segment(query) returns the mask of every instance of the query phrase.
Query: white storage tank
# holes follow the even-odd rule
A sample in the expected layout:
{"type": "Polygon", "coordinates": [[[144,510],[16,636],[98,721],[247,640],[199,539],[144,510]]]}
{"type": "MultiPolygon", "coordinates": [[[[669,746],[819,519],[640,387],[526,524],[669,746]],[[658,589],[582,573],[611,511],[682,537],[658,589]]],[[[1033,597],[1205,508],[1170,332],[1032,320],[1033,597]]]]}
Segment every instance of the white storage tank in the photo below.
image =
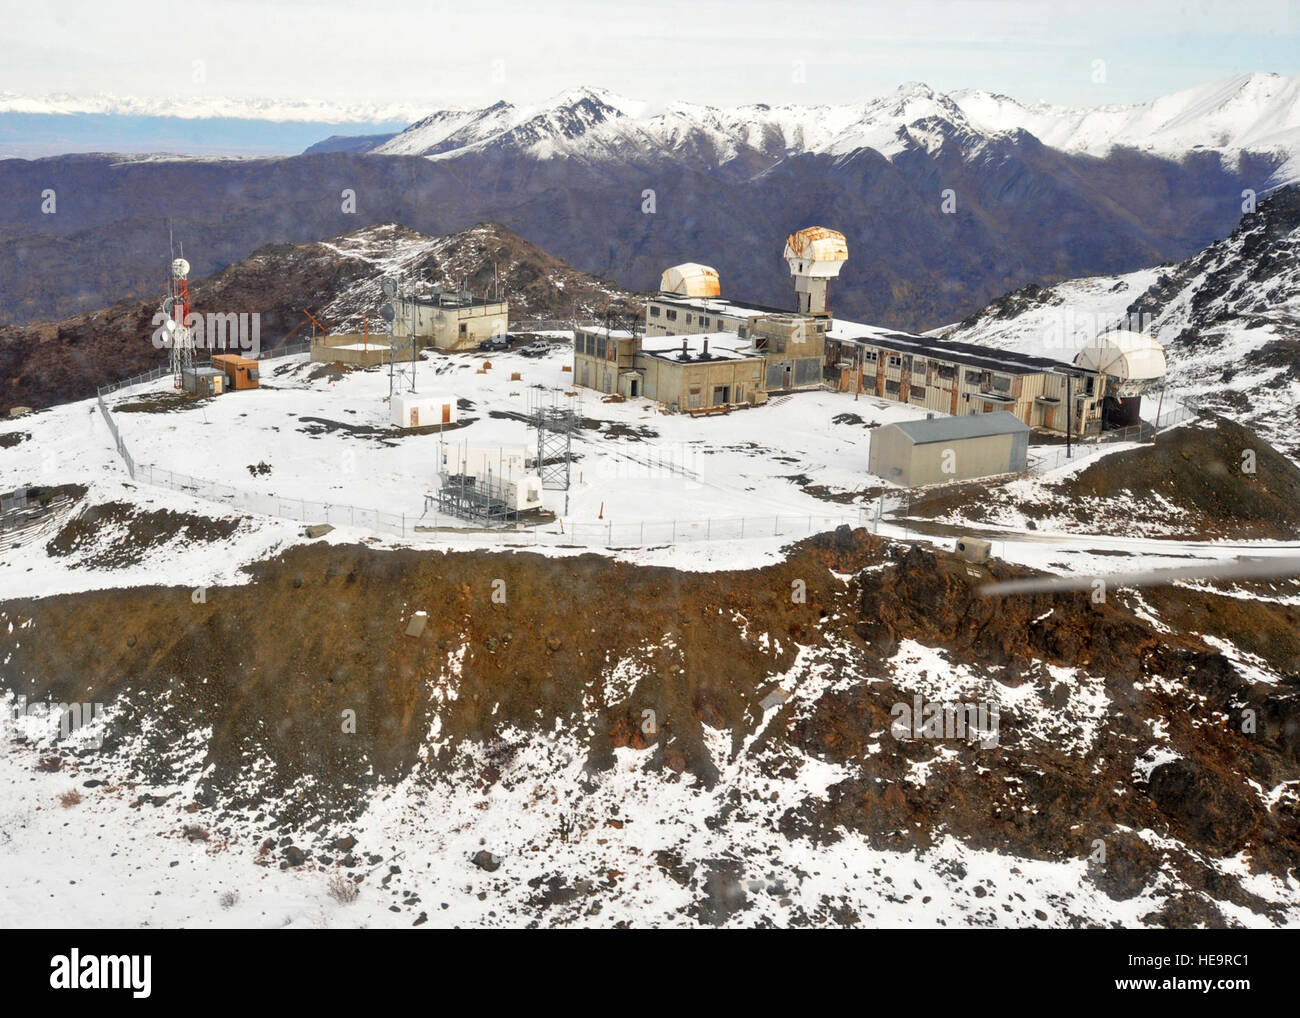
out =
{"type": "Polygon", "coordinates": [[[392,397],[391,418],[394,425],[404,428],[428,427],[456,423],[458,419],[457,399],[453,396],[428,396],[409,393],[392,397]]]}

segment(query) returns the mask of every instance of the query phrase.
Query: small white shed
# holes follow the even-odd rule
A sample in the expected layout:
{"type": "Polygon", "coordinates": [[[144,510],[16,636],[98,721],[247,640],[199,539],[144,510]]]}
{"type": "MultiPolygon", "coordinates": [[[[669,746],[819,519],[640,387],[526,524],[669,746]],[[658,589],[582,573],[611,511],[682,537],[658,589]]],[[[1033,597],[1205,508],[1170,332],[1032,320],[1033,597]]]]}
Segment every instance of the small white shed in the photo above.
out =
{"type": "Polygon", "coordinates": [[[456,423],[458,419],[458,409],[456,396],[430,396],[408,393],[393,396],[391,408],[393,425],[404,428],[429,427],[456,423]]]}

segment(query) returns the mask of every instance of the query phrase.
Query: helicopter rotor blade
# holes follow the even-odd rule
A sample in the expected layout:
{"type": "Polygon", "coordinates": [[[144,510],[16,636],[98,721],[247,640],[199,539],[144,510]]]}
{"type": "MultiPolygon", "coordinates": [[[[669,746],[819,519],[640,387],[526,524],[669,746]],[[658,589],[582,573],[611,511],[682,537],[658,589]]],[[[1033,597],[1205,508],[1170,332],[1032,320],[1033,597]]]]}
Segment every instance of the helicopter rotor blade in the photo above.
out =
{"type": "Polygon", "coordinates": [[[1300,576],[1300,556],[1279,556],[1265,559],[1254,559],[1216,565],[1192,566],[1094,576],[1044,576],[986,584],[976,591],[983,596],[999,596],[1026,593],[1061,592],[1092,589],[1097,579],[1104,581],[1108,588],[1137,587],[1169,584],[1179,580],[1206,579],[1249,579],[1300,576]]]}

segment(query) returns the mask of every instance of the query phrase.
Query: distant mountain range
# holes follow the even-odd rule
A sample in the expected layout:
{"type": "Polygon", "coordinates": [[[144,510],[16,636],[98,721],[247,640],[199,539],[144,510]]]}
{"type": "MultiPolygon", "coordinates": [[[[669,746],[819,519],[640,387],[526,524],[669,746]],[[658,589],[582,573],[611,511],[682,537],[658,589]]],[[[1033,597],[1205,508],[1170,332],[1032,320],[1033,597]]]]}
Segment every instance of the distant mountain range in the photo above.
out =
{"type": "Polygon", "coordinates": [[[831,107],[749,106],[728,110],[682,103],[656,108],[597,89],[577,89],[531,107],[500,103],[479,110],[443,110],[427,115],[393,137],[331,138],[294,157],[238,160],[106,155],[0,161],[0,194],[30,197],[0,206],[0,303],[0,323],[47,320],[159,292],[168,258],[167,222],[200,275],[215,271],[270,242],[306,243],[391,221],[428,235],[453,234],[483,220],[498,221],[569,264],[631,290],[651,290],[667,265],[695,259],[718,267],[726,294],[770,304],[788,305],[791,285],[780,251],[789,231],[815,223],[840,229],[849,239],[850,261],[832,289],[832,305],[846,317],[919,330],[962,319],[994,297],[1027,284],[1133,270],[1187,257],[1235,228],[1247,190],[1262,196],[1294,176],[1300,144],[1300,80],[1257,73],[1132,106],[1073,111],[970,90],[945,95],[914,83],[868,103],[831,107]],[[57,214],[42,214],[42,196],[49,189],[58,195],[57,214]]]}
{"type": "MultiPolygon", "coordinates": [[[[482,109],[439,111],[423,118],[374,150],[378,154],[453,158],[466,152],[507,149],[537,157],[620,158],[631,152],[692,157],[715,170],[738,162],[749,168],[755,159],[775,161],[801,154],[845,156],[870,148],[890,159],[918,146],[930,151],[955,139],[970,150],[999,136],[1024,132],[1060,151],[1105,156],[1118,146],[1178,159],[1192,151],[1276,153],[1287,163],[1300,149],[1300,79],[1260,73],[1234,77],[1139,104],[1075,109],[1040,103],[1029,106],[1003,95],[970,89],[943,95],[918,82],[902,85],[892,94],[862,103],[834,106],[750,105],[724,109],[684,102],[657,107],[600,89],[578,88],[533,107],[500,102],[482,109]]],[[[1284,171],[1289,178],[1298,172],[1294,164],[1284,171]]]]}

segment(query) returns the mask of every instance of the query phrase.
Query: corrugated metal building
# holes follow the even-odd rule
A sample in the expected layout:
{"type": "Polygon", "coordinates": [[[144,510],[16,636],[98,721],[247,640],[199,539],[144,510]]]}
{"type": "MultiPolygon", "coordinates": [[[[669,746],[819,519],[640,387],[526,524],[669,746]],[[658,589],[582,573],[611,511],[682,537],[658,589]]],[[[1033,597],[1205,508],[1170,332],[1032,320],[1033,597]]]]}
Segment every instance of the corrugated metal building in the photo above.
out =
{"type": "Polygon", "coordinates": [[[902,486],[915,486],[954,480],[964,480],[1021,471],[1027,468],[1029,427],[1012,413],[1001,411],[940,418],[935,417],[880,426],[871,432],[868,470],[872,473],[902,486]]]}

